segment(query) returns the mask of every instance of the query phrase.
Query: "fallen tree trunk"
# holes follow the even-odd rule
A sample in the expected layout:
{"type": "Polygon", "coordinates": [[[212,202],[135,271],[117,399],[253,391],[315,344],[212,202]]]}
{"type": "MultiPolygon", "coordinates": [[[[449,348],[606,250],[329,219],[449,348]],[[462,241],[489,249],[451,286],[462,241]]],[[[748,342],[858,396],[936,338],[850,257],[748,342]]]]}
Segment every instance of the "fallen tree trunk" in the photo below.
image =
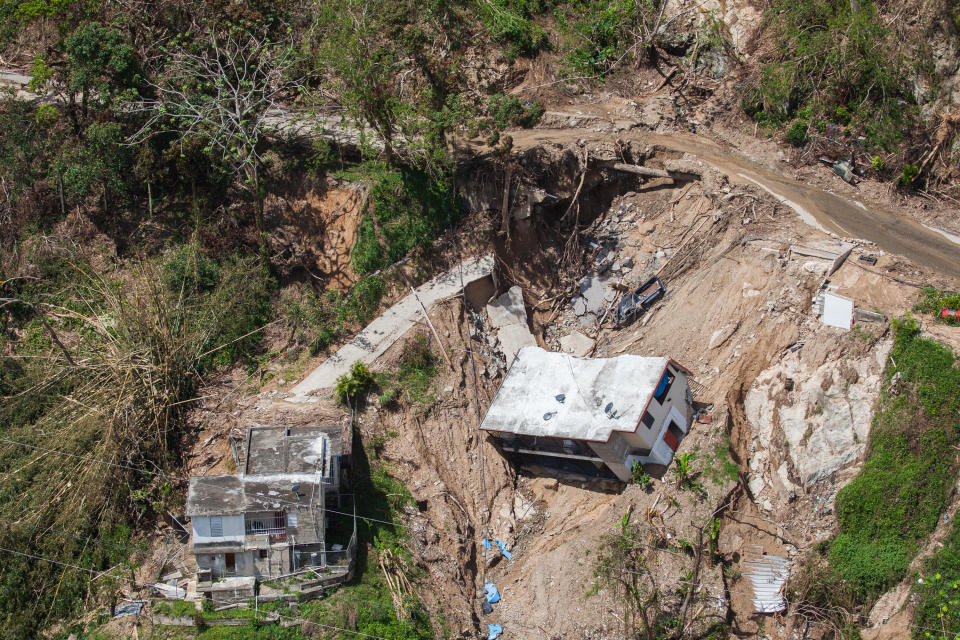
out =
{"type": "Polygon", "coordinates": [[[670,178],[676,180],[691,180],[698,179],[702,176],[698,174],[685,171],[671,171],[638,165],[619,163],[614,163],[613,169],[619,171],[627,172],[646,177],[663,178],[670,178]]]}

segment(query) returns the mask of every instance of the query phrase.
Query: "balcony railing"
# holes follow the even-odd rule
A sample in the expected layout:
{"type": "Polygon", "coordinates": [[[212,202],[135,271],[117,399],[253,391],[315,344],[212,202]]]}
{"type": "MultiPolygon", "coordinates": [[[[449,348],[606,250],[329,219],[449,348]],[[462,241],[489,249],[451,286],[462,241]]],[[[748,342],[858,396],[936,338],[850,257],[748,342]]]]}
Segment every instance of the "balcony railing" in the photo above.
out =
{"type": "Polygon", "coordinates": [[[247,526],[246,529],[246,535],[249,536],[268,535],[271,543],[284,542],[287,540],[287,531],[285,527],[259,528],[247,526]]]}

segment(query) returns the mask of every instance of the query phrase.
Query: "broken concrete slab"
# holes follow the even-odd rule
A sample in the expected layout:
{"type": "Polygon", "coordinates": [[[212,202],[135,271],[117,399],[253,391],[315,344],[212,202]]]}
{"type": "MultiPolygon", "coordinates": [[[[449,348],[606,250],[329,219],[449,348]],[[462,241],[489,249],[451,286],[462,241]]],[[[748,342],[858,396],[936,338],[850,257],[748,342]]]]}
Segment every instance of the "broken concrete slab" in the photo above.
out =
{"type": "Polygon", "coordinates": [[[596,322],[597,318],[603,313],[604,309],[612,303],[616,295],[616,291],[611,285],[610,278],[602,276],[587,276],[578,283],[579,293],[571,302],[575,313],[579,318],[582,326],[588,326],[596,322]]]}
{"type": "Polygon", "coordinates": [[[587,355],[594,346],[595,341],[577,330],[560,338],[560,350],[565,353],[578,357],[583,357],[587,355]]]}
{"type": "Polygon", "coordinates": [[[526,324],[526,314],[521,287],[513,286],[509,290],[487,305],[488,318],[492,326],[498,329],[509,325],[521,323],[526,324]]]}
{"type": "Polygon", "coordinates": [[[348,343],[317,367],[302,381],[292,389],[286,401],[295,403],[316,401],[315,392],[335,386],[337,378],[346,373],[355,361],[371,364],[422,318],[421,302],[427,310],[440,300],[460,294],[461,287],[492,275],[496,264],[493,255],[486,255],[468,260],[415,289],[414,293],[403,298],[372,322],[348,343]]]}
{"type": "Polygon", "coordinates": [[[880,313],[869,311],[863,309],[855,308],[854,311],[854,319],[858,322],[882,322],[886,321],[886,317],[880,313]]]}
{"type": "Polygon", "coordinates": [[[513,324],[502,327],[498,331],[498,336],[500,340],[500,349],[506,359],[508,369],[511,366],[518,352],[525,346],[537,346],[536,340],[531,333],[525,323],[523,324],[513,324]]]}

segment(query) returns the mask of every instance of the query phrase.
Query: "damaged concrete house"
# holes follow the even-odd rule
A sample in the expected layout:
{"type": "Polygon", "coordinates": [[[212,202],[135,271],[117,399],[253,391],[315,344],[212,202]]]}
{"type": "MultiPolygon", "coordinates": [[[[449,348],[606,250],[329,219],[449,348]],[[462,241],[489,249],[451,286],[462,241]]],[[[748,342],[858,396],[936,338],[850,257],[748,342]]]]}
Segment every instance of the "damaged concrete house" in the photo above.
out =
{"type": "Polygon", "coordinates": [[[351,442],[349,429],[339,425],[303,427],[252,427],[247,430],[244,443],[237,448],[237,474],[190,477],[185,514],[192,520],[191,549],[197,564],[197,591],[224,600],[223,590],[237,598],[253,596],[257,579],[277,579],[313,568],[315,575],[324,577],[323,587],[348,579],[351,573],[356,542],[355,521],[351,538],[346,532],[341,540],[328,540],[327,506],[339,511],[341,488],[350,453],[351,442]]]}
{"type": "Polygon", "coordinates": [[[540,464],[583,475],[615,478],[628,482],[635,462],[646,466],[669,465],[680,442],[685,436],[694,413],[691,372],[670,358],[625,355],[609,358],[580,358],[535,347],[524,347],[519,352],[481,423],[481,428],[495,437],[501,449],[540,464]]]}

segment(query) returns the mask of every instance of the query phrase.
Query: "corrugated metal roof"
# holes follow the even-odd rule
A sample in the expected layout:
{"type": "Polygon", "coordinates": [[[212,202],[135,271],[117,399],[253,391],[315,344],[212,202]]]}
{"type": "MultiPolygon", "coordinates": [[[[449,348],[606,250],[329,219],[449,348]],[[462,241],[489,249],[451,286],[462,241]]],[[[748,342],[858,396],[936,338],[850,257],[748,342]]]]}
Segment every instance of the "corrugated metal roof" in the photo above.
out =
{"type": "Polygon", "coordinates": [[[783,587],[789,575],[791,563],[789,559],[777,556],[767,555],[757,552],[745,556],[742,562],[742,574],[750,580],[754,595],[753,599],[755,611],[759,613],[772,613],[782,611],[787,607],[783,594],[783,587]]]}

